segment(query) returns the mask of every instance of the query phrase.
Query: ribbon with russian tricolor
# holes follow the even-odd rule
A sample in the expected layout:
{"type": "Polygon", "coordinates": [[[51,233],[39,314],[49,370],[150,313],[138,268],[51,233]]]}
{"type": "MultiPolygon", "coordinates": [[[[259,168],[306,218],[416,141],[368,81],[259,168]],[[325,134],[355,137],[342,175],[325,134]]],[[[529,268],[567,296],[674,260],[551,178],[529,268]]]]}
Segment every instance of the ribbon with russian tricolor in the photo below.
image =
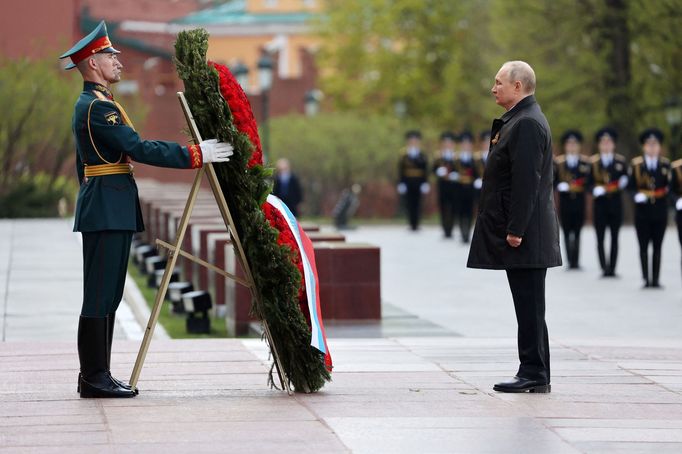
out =
{"type": "Polygon", "coordinates": [[[325,355],[325,365],[330,372],[332,368],[332,360],[327,343],[326,335],[322,319],[319,294],[319,280],[316,267],[314,251],[312,242],[298,223],[295,217],[284,203],[280,199],[273,195],[268,195],[266,202],[274,208],[284,217],[290,230],[294,237],[302,259],[306,292],[311,328],[311,345],[325,355]]]}

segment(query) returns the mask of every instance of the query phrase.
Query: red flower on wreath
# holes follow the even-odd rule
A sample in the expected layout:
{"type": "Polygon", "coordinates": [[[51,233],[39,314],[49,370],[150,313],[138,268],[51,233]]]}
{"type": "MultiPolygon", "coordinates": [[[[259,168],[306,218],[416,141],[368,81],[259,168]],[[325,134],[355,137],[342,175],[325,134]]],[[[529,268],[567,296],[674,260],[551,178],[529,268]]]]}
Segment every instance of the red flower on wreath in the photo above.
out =
{"type": "MultiPolygon", "coordinates": [[[[228,68],[220,63],[208,62],[219,72],[219,85],[220,93],[226,101],[232,113],[234,123],[238,130],[248,136],[254,148],[253,152],[247,165],[250,168],[256,165],[263,165],[263,155],[257,125],[248,98],[228,68]]],[[[279,232],[277,241],[279,245],[288,247],[293,252],[292,261],[299,271],[301,276],[301,285],[299,289],[299,302],[302,306],[302,312],[309,318],[307,303],[304,308],[306,297],[302,258],[296,240],[283,216],[266,201],[261,208],[270,225],[279,232]]]]}
{"type": "Polygon", "coordinates": [[[262,147],[258,133],[258,129],[249,100],[241,87],[228,68],[221,64],[209,61],[210,64],[218,71],[220,83],[219,89],[223,97],[226,101],[233,115],[233,121],[238,130],[248,136],[254,148],[252,155],[247,165],[250,168],[256,165],[263,165],[262,147]]]}

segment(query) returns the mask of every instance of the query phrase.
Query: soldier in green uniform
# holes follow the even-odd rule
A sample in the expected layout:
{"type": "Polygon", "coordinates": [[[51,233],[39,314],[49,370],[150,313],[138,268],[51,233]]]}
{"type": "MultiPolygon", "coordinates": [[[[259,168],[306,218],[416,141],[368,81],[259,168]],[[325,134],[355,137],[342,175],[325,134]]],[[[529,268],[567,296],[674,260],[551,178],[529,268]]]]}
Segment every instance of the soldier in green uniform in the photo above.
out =
{"type": "Polygon", "coordinates": [[[123,108],[115,101],[109,87],[120,80],[123,66],[118,60],[119,52],[110,43],[104,20],[95,29],[60,57],[72,59],[65,69],[77,68],[83,77],[84,87],[75,105],[72,128],[76,144],[76,170],[80,186],[76,208],[74,231],[83,233],[84,293],[78,332],[78,350],[80,365],[78,388],[81,397],[131,397],[137,394],[129,385],[112,377],[110,371],[111,348],[116,311],[122,297],[133,232],[144,231],[136,184],[133,178],[131,160],[152,165],[188,169],[198,168],[208,162],[226,162],[233,153],[231,145],[211,140],[187,147],[171,142],[141,140],[123,108]]]}
{"type": "Polygon", "coordinates": [[[580,234],[584,223],[585,213],[585,188],[591,167],[587,159],[581,155],[581,149],[583,137],[579,131],[569,130],[562,135],[561,140],[564,153],[556,157],[554,171],[554,186],[559,195],[559,210],[561,225],[563,230],[569,269],[579,269],[580,234]]]}
{"type": "Polygon", "coordinates": [[[661,251],[668,218],[668,196],[671,165],[668,159],[660,156],[663,134],[659,129],[651,128],[642,132],[639,138],[643,149],[643,155],[632,159],[630,171],[630,189],[634,193],[635,211],[635,225],[640,251],[640,259],[644,284],[644,288],[662,288],[659,281],[661,260],[661,251]],[[649,243],[653,248],[651,267],[651,273],[649,269],[649,243]]]}
{"type": "Polygon", "coordinates": [[[455,170],[455,145],[456,137],[454,133],[449,131],[444,131],[440,137],[440,156],[434,161],[433,170],[436,176],[437,180],[438,200],[440,212],[441,222],[445,238],[452,238],[452,233],[456,207],[456,180],[458,176],[455,170]]]}
{"type": "Polygon", "coordinates": [[[623,222],[622,191],[628,186],[627,163],[623,156],[615,153],[617,137],[616,131],[608,126],[599,130],[595,135],[595,139],[599,152],[590,158],[591,169],[588,179],[588,186],[592,188],[594,225],[597,237],[597,244],[599,260],[604,276],[608,278],[617,276],[615,272],[619,246],[619,230],[623,222]],[[604,241],[607,226],[610,231],[611,245],[608,261],[606,257],[604,241]]]}
{"type": "Polygon", "coordinates": [[[421,215],[421,206],[422,196],[430,193],[430,186],[428,182],[427,165],[428,165],[427,158],[421,148],[421,132],[416,130],[412,130],[407,132],[405,136],[406,144],[400,158],[398,172],[399,176],[397,188],[398,193],[403,196],[407,210],[409,224],[412,231],[418,231],[421,215]]]}

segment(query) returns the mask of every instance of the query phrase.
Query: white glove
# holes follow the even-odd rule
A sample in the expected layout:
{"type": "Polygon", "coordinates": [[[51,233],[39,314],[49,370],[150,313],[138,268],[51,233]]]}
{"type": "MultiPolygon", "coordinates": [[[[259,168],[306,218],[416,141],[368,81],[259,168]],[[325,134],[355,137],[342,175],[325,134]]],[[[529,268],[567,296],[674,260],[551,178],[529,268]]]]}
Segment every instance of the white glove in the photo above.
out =
{"type": "Polygon", "coordinates": [[[593,196],[596,197],[600,197],[604,195],[606,193],[606,189],[602,186],[595,186],[593,189],[593,196]]]}
{"type": "Polygon", "coordinates": [[[448,179],[451,181],[455,181],[453,182],[459,181],[460,176],[458,172],[453,171],[448,175],[448,179]]]}
{"type": "Polygon", "coordinates": [[[619,182],[618,184],[620,189],[623,189],[627,187],[629,180],[628,176],[627,175],[623,175],[619,178],[619,182]]]}
{"type": "Polygon", "coordinates": [[[482,179],[480,178],[476,178],[473,183],[473,187],[478,190],[482,188],[482,179]]]}
{"type": "Polygon", "coordinates": [[[682,197],[680,197],[676,202],[675,206],[677,211],[682,211],[682,197]]]}
{"type": "Polygon", "coordinates": [[[430,184],[427,182],[425,182],[421,184],[420,189],[421,193],[424,194],[428,194],[430,191],[430,184]]]}
{"type": "Polygon", "coordinates": [[[199,145],[200,146],[203,158],[203,163],[221,162],[225,162],[229,161],[229,157],[233,155],[233,148],[231,144],[223,142],[218,142],[217,139],[203,140],[199,145]]]}
{"type": "Polygon", "coordinates": [[[557,184],[557,191],[562,192],[568,192],[570,189],[570,185],[569,183],[564,181],[557,184]]]}
{"type": "Polygon", "coordinates": [[[397,191],[400,195],[404,195],[407,191],[407,187],[405,183],[399,183],[397,186],[397,191]]]}
{"type": "Polygon", "coordinates": [[[647,197],[646,195],[640,192],[639,192],[635,194],[634,198],[634,202],[638,204],[646,203],[648,198],[647,197]]]}
{"type": "Polygon", "coordinates": [[[437,168],[436,173],[438,177],[445,177],[447,173],[447,168],[443,166],[437,168]]]}

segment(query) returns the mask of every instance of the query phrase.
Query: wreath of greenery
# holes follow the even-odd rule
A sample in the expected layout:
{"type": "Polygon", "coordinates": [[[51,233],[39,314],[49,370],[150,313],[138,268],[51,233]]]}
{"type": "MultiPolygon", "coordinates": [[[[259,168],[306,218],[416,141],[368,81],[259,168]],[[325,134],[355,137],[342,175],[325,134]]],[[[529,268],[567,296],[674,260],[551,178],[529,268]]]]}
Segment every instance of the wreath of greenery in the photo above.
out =
{"type": "MultiPolygon", "coordinates": [[[[324,363],[324,355],[310,345],[311,331],[299,306],[300,273],[292,260],[292,249],[277,243],[278,232],[266,219],[261,208],[272,188],[268,179],[272,174],[272,170],[259,164],[248,166],[255,148],[247,134],[240,132],[236,126],[229,106],[219,89],[220,80],[217,70],[207,62],[208,34],[203,28],[179,33],[175,46],[177,71],[185,86],[185,94],[201,136],[231,143],[234,148],[234,153],[229,162],[214,164],[221,188],[231,212],[255,281],[255,293],[260,296],[261,306],[252,304],[252,313],[260,320],[267,321],[273,342],[276,347],[286,378],[297,392],[315,392],[332,378],[324,363]]],[[[271,369],[270,382],[274,384],[271,369]]]]}

